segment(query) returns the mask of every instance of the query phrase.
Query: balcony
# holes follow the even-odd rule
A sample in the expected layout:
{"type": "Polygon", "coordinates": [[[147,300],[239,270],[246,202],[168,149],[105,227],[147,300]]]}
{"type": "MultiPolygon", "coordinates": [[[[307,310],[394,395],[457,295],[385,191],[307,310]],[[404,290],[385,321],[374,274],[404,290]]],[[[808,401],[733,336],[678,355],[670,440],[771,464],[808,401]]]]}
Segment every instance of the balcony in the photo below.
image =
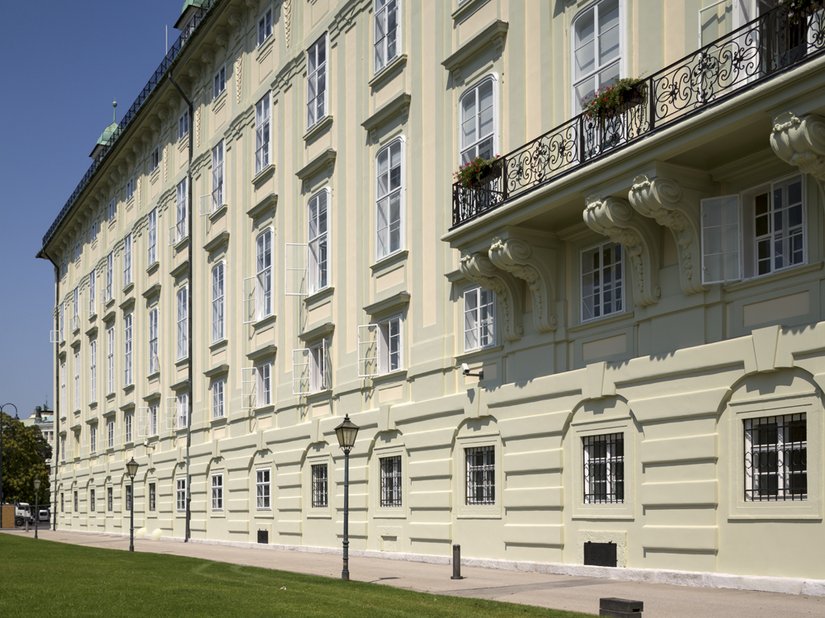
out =
{"type": "Polygon", "coordinates": [[[641,81],[635,98],[608,116],[596,117],[585,112],[497,159],[489,176],[471,185],[455,182],[452,189],[452,231],[515,199],[624,149],[664,129],[703,113],[721,103],[742,95],[759,85],[822,55],[825,50],[825,9],[807,15],[791,14],[786,6],[780,6],[641,81]]]}

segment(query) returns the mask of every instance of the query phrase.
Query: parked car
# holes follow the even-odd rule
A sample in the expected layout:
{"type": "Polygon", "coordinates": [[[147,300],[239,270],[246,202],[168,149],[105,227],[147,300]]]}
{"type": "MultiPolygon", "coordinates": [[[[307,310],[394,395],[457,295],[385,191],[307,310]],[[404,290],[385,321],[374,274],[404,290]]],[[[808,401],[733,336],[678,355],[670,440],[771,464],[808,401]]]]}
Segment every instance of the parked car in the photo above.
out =
{"type": "Polygon", "coordinates": [[[50,520],[50,512],[48,508],[44,508],[46,509],[40,509],[38,513],[38,518],[40,522],[44,522],[48,523],[50,520]]]}

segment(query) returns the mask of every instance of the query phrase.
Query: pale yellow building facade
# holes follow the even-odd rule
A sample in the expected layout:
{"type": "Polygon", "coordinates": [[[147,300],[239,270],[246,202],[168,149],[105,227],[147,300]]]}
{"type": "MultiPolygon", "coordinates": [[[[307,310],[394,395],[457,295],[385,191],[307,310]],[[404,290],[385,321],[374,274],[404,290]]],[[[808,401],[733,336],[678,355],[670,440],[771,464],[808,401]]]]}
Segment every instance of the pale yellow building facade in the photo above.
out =
{"type": "Polygon", "coordinates": [[[183,5],[181,38],[125,118],[102,135],[92,168],[46,235],[40,255],[55,263],[56,525],[61,528],[128,534],[130,492],[125,464],[132,456],[140,464],[133,498],[139,536],[336,549],[341,545],[344,461],[333,431],[347,413],[361,429],[350,459],[350,549],[423,559],[445,559],[457,543],[465,557],[503,566],[568,571],[600,564],[633,576],[728,584],[770,588],[758,577],[791,578],[822,590],[825,490],[823,218],[825,170],[825,16],[819,10],[793,12],[761,0],[439,1],[207,0],[183,5]],[[597,109],[588,101],[620,78],[626,90],[612,109],[597,109]],[[477,161],[480,179],[453,175],[467,161],[477,161]]]}

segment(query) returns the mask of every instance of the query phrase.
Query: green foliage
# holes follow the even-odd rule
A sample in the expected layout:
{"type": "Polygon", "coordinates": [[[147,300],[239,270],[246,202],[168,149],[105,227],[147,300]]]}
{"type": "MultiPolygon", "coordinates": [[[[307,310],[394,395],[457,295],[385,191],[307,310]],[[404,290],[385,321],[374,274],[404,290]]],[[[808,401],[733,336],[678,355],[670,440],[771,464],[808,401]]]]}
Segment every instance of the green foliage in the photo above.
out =
{"type": "Polygon", "coordinates": [[[598,91],[585,105],[584,112],[592,118],[606,118],[614,115],[629,106],[641,101],[645,97],[646,88],[643,80],[635,78],[624,78],[598,91]]]}
{"type": "Polygon", "coordinates": [[[477,156],[461,166],[458,171],[453,174],[456,181],[466,188],[477,186],[482,182],[484,178],[496,171],[496,158],[488,159],[477,156]]]}
{"type": "Polygon", "coordinates": [[[45,505],[49,503],[49,472],[46,462],[51,456],[51,448],[38,427],[25,425],[19,420],[0,411],[2,428],[2,471],[3,493],[7,503],[24,502],[35,503],[34,480],[39,477],[41,484],[37,498],[38,504],[45,505]]]}
{"type": "Polygon", "coordinates": [[[825,1],[821,0],[779,0],[779,4],[786,7],[788,11],[788,16],[791,21],[795,23],[807,18],[818,10],[825,8],[825,1]]]}
{"type": "MultiPolygon", "coordinates": [[[[399,589],[384,585],[340,580],[175,556],[84,547],[0,533],[0,555],[27,568],[7,568],[3,576],[3,592],[0,596],[0,616],[17,616],[23,614],[69,617],[74,616],[242,616],[359,617],[463,617],[467,616],[576,618],[585,615],[463,597],[440,596],[399,589]]],[[[277,561],[277,554],[273,553],[273,563],[277,561]]]]}

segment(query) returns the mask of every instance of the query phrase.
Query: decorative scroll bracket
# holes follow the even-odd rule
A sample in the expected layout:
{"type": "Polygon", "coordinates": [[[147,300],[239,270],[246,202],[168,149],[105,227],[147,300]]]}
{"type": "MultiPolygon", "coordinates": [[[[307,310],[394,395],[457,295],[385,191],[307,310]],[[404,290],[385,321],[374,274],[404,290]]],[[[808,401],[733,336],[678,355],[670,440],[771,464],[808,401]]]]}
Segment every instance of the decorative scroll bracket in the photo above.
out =
{"type": "Polygon", "coordinates": [[[800,118],[790,112],[785,112],[775,117],[770,140],[771,146],[778,157],[789,164],[814,177],[817,181],[821,189],[825,194],[825,118],[818,115],[807,115],[800,118]]]}
{"type": "Polygon", "coordinates": [[[469,280],[495,292],[497,296],[500,312],[503,318],[500,322],[503,326],[503,335],[506,340],[513,341],[519,339],[523,334],[522,317],[523,313],[522,302],[522,292],[519,281],[511,275],[496,268],[484,253],[477,252],[462,257],[460,268],[463,275],[469,280]]]}

